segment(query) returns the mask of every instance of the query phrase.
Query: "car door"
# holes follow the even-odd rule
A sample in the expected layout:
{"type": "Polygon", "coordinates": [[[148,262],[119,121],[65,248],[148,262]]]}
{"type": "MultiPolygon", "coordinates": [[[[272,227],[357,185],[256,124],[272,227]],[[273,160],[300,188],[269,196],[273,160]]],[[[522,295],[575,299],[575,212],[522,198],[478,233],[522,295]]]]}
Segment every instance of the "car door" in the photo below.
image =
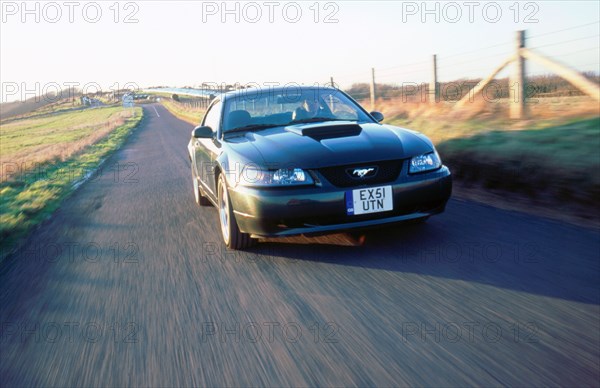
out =
{"type": "Polygon", "coordinates": [[[208,109],[203,120],[201,125],[210,127],[213,131],[213,138],[195,139],[194,147],[196,168],[200,179],[203,190],[214,199],[216,199],[216,186],[214,176],[214,172],[216,160],[221,148],[217,136],[221,124],[222,108],[222,101],[216,100],[208,109]]]}

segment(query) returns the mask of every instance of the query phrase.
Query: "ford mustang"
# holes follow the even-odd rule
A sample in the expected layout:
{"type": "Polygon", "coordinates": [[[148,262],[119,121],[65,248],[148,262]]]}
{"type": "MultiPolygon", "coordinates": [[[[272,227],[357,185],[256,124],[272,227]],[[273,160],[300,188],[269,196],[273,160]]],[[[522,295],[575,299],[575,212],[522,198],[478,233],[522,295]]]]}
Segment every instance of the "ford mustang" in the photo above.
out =
{"type": "Polygon", "coordinates": [[[188,146],[195,200],[201,206],[214,205],[218,210],[221,233],[225,245],[232,250],[249,248],[257,238],[303,234],[319,234],[388,225],[410,221],[423,221],[432,215],[443,212],[452,190],[451,174],[429,139],[418,132],[381,123],[383,116],[380,112],[368,112],[343,91],[334,88],[297,86],[265,89],[242,89],[217,96],[210,105],[201,124],[193,130],[188,146]]]}

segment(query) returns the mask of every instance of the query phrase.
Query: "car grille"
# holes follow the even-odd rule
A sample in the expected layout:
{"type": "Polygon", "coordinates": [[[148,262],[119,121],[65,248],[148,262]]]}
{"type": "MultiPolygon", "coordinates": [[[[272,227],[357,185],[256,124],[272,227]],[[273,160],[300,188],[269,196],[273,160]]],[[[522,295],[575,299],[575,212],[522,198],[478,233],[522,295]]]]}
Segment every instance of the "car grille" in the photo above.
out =
{"type": "Polygon", "coordinates": [[[402,160],[394,160],[357,164],[322,168],[318,170],[332,185],[339,187],[353,187],[367,185],[386,183],[394,181],[397,179],[402,167],[402,160]],[[368,169],[373,167],[375,171],[372,175],[368,175],[361,178],[352,175],[351,172],[356,169],[368,169]]]}

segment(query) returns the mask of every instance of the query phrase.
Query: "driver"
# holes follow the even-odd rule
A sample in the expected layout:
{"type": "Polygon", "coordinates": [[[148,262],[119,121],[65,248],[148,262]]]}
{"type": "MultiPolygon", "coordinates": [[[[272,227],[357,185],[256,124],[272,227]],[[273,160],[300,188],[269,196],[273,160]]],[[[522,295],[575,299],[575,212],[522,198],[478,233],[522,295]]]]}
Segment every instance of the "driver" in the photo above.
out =
{"type": "Polygon", "coordinates": [[[308,119],[316,117],[326,117],[325,110],[321,108],[319,102],[314,99],[305,99],[300,107],[295,109],[292,116],[292,120],[301,120],[308,119]]]}

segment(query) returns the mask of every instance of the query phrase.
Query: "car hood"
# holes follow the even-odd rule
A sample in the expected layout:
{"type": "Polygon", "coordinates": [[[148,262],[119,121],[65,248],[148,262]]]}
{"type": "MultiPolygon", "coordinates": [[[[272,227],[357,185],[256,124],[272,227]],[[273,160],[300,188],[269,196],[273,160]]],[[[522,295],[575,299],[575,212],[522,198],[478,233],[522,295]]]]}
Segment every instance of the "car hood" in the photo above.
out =
{"type": "Polygon", "coordinates": [[[256,132],[249,132],[243,135],[227,139],[225,143],[234,151],[247,161],[269,167],[280,166],[306,168],[319,168],[327,166],[365,163],[377,161],[402,159],[432,151],[433,147],[426,137],[413,131],[393,126],[374,123],[357,124],[353,122],[337,122],[316,123],[273,128],[256,132]],[[324,139],[319,133],[327,133],[324,139]]]}

